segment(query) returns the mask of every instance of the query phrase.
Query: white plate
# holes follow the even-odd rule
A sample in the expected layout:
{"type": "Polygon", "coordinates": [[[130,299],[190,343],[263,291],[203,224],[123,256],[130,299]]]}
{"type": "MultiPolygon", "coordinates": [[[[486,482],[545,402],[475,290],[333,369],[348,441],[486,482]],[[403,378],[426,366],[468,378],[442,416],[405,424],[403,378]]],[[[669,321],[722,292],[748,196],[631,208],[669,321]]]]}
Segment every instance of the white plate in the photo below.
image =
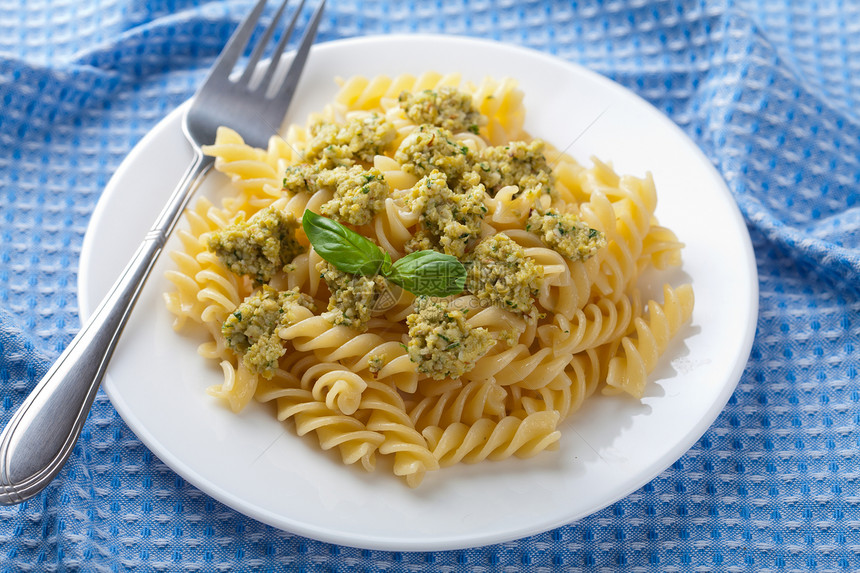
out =
{"type": "MultiPolygon", "coordinates": [[[[464,465],[430,473],[420,487],[412,491],[382,468],[371,474],[342,465],[335,456],[319,451],[314,437],[299,438],[260,404],[236,416],[204,391],[221,380],[220,369],[196,355],[198,339],[174,333],[160,294],[171,287],[162,275],[171,264],[169,257],[160,258],[125,331],[103,386],[128,426],[166,464],[209,495],[258,520],[301,535],[343,545],[392,550],[438,550],[471,547],[519,538],[572,522],[618,500],[647,483],[686,452],[714,421],[735,388],[749,355],[757,317],[757,276],[750,239],[743,221],[722,179],[701,152],[673,123],[631,92],[592,72],[536,52],[490,42],[451,37],[393,36],[343,40],[314,47],[287,122],[300,122],[335,96],[334,76],[414,73],[426,71],[459,72],[467,79],[510,76],[518,80],[526,95],[527,130],[586,162],[593,156],[612,161],[618,171],[641,175],[650,169],[658,185],[658,218],[686,243],[683,268],[667,275],[674,284],[691,279],[697,296],[692,324],[683,330],[654,373],[647,395],[641,402],[625,398],[596,396],[562,425],[561,449],[531,459],[464,465]]],[[[168,116],[135,147],[110,182],[95,211],[82,249],[79,280],[81,316],[88,316],[128,260],[192,158],[181,132],[179,109],[168,116]]],[[[210,175],[200,192],[213,195],[225,185],[223,175],[210,175]]]]}

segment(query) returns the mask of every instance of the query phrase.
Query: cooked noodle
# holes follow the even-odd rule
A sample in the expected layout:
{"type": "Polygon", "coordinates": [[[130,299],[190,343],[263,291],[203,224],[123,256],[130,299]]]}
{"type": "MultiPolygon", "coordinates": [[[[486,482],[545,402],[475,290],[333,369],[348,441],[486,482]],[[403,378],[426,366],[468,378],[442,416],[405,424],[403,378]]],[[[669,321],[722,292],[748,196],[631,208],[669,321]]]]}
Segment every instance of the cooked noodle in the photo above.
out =
{"type": "Polygon", "coordinates": [[[681,244],[671,230],[658,225],[654,215],[657,199],[653,179],[616,174],[610,166],[595,159],[589,168],[547,146],[545,157],[552,158],[553,193],[543,197],[529,197],[512,185],[485,197],[486,212],[475,240],[505,234],[544,270],[531,314],[498,307],[465,292],[446,301],[449,309],[465,309],[468,328],[484,328],[496,342],[458,378],[433,378],[409,358],[406,318],[414,310],[414,296],[394,287],[395,301],[374,312],[364,331],[334,322],[325,314],[331,292],[317,270],[322,261],[299,227],[297,239],[306,249],[267,282],[278,291],[296,289],[309,300],[278,333],[285,352],[267,377],[246,367],[239,353],[225,341],[221,325],[261,284],[231,271],[206,246],[211,235],[272,205],[300,221],[306,208],[316,212],[333,197],[330,189],[307,192],[284,191],[282,182],[287,167],[301,163],[316,122],[336,123],[376,112],[396,130],[389,148],[365,166],[378,168],[391,190],[383,208],[357,230],[397,260],[405,255],[422,222],[402,198],[421,178],[393,159],[394,149],[418,128],[397,104],[399,94],[451,86],[469,94],[486,121],[477,129],[453,134],[473,154],[484,148],[533,139],[524,131],[523,95],[513,80],[486,80],[477,85],[462,82],[458,76],[429,73],[421,76],[353,78],[343,81],[334,102],[308,121],[307,126],[291,125],[285,138],[273,137],[267,150],[251,148],[234,132],[223,127],[206,153],[217,158],[214,168],[230,177],[237,193],[216,206],[203,197],[186,213],[187,224],[179,233],[181,246],[172,254],[176,266],[166,274],[176,287],[164,297],[179,329],[196,322],[212,335],[199,353],[221,365],[225,380],[209,392],[239,412],[251,399],[274,404],[279,420],[291,420],[298,435],[314,434],[323,449],[338,449],[344,463],[374,469],[376,455],[392,456],[394,473],[416,487],[427,472],[457,463],[532,456],[557,446],[560,422],[578,409],[598,389],[642,398],[649,375],[668,342],[691,316],[694,297],[690,285],[663,288],[663,301],[642,301],[636,281],[644,270],[680,265],[681,244]],[[590,258],[574,261],[545,244],[526,224],[532,200],[545,208],[573,214],[605,237],[607,243],[590,258]]]}

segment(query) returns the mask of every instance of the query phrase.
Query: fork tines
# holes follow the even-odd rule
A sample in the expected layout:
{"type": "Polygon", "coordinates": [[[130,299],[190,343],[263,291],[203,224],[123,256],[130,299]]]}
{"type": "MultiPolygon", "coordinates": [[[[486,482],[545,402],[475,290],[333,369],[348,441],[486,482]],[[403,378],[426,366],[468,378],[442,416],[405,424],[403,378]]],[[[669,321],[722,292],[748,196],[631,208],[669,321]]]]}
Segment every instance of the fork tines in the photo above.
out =
{"type": "MultiPolygon", "coordinates": [[[[256,78],[259,63],[279,26],[290,0],[283,0],[262,36],[255,46],[240,77],[234,82],[240,85],[246,85],[250,93],[262,88],[268,97],[283,97],[286,91],[295,90],[295,85],[290,86],[290,74],[276,82],[272,82],[282,56],[286,49],[304,7],[306,0],[300,0],[277,44],[271,54],[271,59],[261,77],[256,78]]],[[[235,31],[212,68],[210,75],[229,76],[239,59],[247,48],[250,39],[264,11],[268,0],[259,0],[252,10],[235,31]]],[[[300,42],[294,61],[306,58],[324,8],[325,0],[321,0],[314,12],[300,42]]],[[[295,84],[298,78],[292,80],[295,84]]]]}

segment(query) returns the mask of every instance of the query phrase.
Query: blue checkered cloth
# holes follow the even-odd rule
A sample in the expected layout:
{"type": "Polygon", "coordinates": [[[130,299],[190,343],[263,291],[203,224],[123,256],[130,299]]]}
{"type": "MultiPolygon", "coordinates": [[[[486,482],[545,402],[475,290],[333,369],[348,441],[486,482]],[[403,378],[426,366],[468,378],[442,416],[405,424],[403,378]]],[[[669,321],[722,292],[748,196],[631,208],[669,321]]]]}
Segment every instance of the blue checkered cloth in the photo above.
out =
{"type": "MultiPolygon", "coordinates": [[[[578,0],[573,2],[494,0],[331,0],[318,39],[393,32],[439,32],[477,36],[532,47],[588,67],[632,89],[668,115],[697,142],[725,178],[746,219],[754,244],[760,276],[760,317],[752,354],[736,392],[712,427],[677,463],[629,497],[579,522],[523,540],[493,546],[438,553],[400,553],[339,547],[275,530],[221,505],[179,478],[142,445],[100,393],[70,461],[50,488],[24,505],[0,508],[0,571],[237,570],[374,571],[568,570],[635,571],[860,571],[860,382],[858,368],[860,249],[860,7],[854,0],[578,0]]],[[[94,207],[109,178],[136,142],[160,119],[189,96],[251,2],[236,0],[0,0],[0,422],[4,423],[78,329],[76,272],[83,235],[94,207]]]]}

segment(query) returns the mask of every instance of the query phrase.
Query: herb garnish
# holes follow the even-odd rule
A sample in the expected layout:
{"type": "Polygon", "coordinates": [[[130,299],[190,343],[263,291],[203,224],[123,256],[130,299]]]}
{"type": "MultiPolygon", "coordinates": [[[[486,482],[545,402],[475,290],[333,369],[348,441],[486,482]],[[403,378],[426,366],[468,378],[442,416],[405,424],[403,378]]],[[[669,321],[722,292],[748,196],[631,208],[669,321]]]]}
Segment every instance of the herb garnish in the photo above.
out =
{"type": "Polygon", "coordinates": [[[306,209],[302,218],[302,226],[315,251],[324,259],[343,272],[367,276],[380,275],[395,284],[416,295],[436,296],[442,297],[460,293],[464,289],[466,277],[465,267],[456,257],[431,250],[424,250],[411,253],[392,263],[390,255],[368,239],[335,221],[306,209]]]}

